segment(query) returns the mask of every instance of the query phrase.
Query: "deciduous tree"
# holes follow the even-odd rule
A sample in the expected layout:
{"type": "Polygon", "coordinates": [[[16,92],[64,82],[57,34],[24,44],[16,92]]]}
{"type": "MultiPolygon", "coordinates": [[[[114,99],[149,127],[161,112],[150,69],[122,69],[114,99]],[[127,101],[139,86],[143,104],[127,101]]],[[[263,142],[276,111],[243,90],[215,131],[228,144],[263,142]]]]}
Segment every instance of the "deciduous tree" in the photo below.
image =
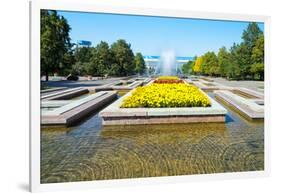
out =
{"type": "Polygon", "coordinates": [[[145,62],[143,57],[141,53],[136,53],[135,58],[134,56],[135,71],[137,73],[141,75],[145,72],[146,68],[145,62]]]}
{"type": "Polygon", "coordinates": [[[182,73],[186,75],[190,74],[192,70],[193,66],[195,62],[192,60],[191,60],[187,62],[182,65],[182,73]]]}
{"type": "Polygon", "coordinates": [[[204,54],[202,58],[203,58],[202,66],[201,68],[203,73],[209,75],[217,75],[215,76],[219,75],[219,66],[216,54],[213,52],[206,52],[208,53],[204,54]]]}
{"type": "Polygon", "coordinates": [[[41,33],[40,31],[41,37],[40,41],[41,69],[41,74],[46,76],[46,81],[48,81],[49,73],[59,72],[62,69],[67,68],[69,64],[64,60],[67,53],[71,54],[71,49],[72,45],[70,41],[69,33],[71,29],[67,21],[64,17],[58,15],[56,11],[46,10],[41,10],[41,33]]]}
{"type": "Polygon", "coordinates": [[[197,57],[195,61],[195,63],[192,69],[192,71],[196,74],[200,73],[202,69],[203,58],[201,57],[197,57]]]}
{"type": "Polygon", "coordinates": [[[132,75],[134,72],[134,55],[130,44],[128,44],[125,40],[121,39],[111,45],[111,51],[113,55],[113,64],[112,62],[113,67],[110,71],[111,74],[114,75],[123,76],[123,75],[127,76],[128,75],[132,75]]]}
{"type": "Polygon", "coordinates": [[[92,65],[95,65],[96,67],[96,71],[94,74],[99,76],[103,76],[109,73],[111,66],[113,60],[111,51],[110,50],[108,43],[104,41],[101,41],[95,48],[92,53],[93,53],[92,59],[91,61],[92,65]]]}
{"type": "Polygon", "coordinates": [[[231,65],[230,57],[230,53],[227,51],[226,47],[223,47],[219,49],[218,56],[218,63],[219,67],[220,75],[224,77],[227,75],[228,66],[231,65]]]}

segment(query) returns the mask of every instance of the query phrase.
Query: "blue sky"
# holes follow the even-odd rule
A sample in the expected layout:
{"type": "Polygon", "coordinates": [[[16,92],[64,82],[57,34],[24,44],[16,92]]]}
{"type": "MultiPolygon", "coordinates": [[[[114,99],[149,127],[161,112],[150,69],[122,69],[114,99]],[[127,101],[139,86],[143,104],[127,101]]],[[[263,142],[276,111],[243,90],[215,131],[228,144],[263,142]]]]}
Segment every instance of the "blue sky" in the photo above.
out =
{"type": "MultiPolygon", "coordinates": [[[[212,20],[187,19],[160,17],[136,16],[126,15],[104,14],[73,12],[65,12],[59,11],[58,13],[66,18],[72,29],[70,33],[71,38],[74,43],[78,40],[86,40],[91,41],[94,46],[102,40],[111,44],[118,39],[124,39],[131,44],[131,46],[134,52],[140,52],[144,55],[161,55],[161,51],[174,50],[177,56],[190,56],[201,55],[208,51],[213,51],[217,52],[220,47],[225,46],[229,48],[234,42],[238,43],[242,41],[241,36],[244,30],[247,26],[249,22],[239,22],[212,20]]],[[[263,23],[258,23],[259,27],[263,30],[264,26],[263,23]]]]}

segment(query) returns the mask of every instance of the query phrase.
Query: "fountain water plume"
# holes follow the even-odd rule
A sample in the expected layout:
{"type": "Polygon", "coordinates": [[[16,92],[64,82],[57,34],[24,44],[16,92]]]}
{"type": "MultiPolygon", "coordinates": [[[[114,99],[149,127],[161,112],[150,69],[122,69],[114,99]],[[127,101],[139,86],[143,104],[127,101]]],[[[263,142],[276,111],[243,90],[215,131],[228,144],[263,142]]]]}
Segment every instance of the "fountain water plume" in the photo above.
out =
{"type": "Polygon", "coordinates": [[[173,72],[175,69],[176,58],[175,53],[173,50],[165,50],[167,51],[163,51],[161,54],[160,67],[161,71],[160,71],[162,75],[171,75],[175,74],[173,72]]]}

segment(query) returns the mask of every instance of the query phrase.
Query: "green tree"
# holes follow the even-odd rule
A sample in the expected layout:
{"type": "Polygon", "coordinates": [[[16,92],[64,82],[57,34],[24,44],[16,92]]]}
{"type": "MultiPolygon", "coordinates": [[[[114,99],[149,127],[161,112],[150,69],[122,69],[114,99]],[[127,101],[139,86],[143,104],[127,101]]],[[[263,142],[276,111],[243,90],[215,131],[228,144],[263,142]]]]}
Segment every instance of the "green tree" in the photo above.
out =
{"type": "Polygon", "coordinates": [[[84,61],[83,65],[85,74],[93,76],[98,76],[98,72],[97,74],[98,70],[99,72],[97,62],[97,57],[96,59],[97,55],[96,52],[97,52],[95,47],[91,47],[90,53],[89,56],[90,54],[90,59],[86,61],[84,61]]]}
{"type": "Polygon", "coordinates": [[[227,75],[228,66],[231,65],[230,57],[230,53],[227,51],[226,47],[223,47],[219,49],[218,56],[218,62],[220,74],[221,76],[226,77],[227,75]]]}
{"type": "Polygon", "coordinates": [[[121,39],[111,45],[111,51],[113,55],[113,59],[112,68],[110,69],[110,73],[113,75],[122,75],[120,76],[127,75],[132,75],[134,72],[134,55],[130,44],[129,44],[124,40],[121,39]]]}
{"type": "Polygon", "coordinates": [[[69,73],[76,76],[84,74],[85,69],[85,65],[87,65],[87,63],[76,62],[74,65],[73,64],[69,73]]]}
{"type": "Polygon", "coordinates": [[[247,79],[252,78],[250,71],[251,65],[252,65],[251,54],[251,50],[248,49],[246,45],[247,44],[242,43],[241,44],[237,44],[234,48],[233,46],[233,53],[232,51],[234,63],[236,62],[239,68],[240,74],[239,72],[239,77],[235,77],[237,78],[242,79],[247,79]]]}
{"type": "Polygon", "coordinates": [[[256,40],[255,45],[253,48],[252,55],[252,59],[253,63],[264,63],[264,36],[262,35],[256,40]]]}
{"type": "Polygon", "coordinates": [[[93,65],[92,69],[95,69],[95,72],[92,72],[92,75],[103,76],[109,73],[110,71],[111,66],[112,62],[112,54],[110,50],[109,46],[107,42],[101,41],[93,50],[90,65],[93,65]]]}
{"type": "Polygon", "coordinates": [[[41,29],[40,33],[41,37],[40,39],[41,69],[41,75],[46,75],[46,81],[48,81],[49,73],[59,72],[60,70],[68,67],[69,63],[65,60],[67,53],[71,55],[71,49],[72,45],[70,41],[69,33],[71,29],[67,22],[67,20],[63,17],[58,15],[56,11],[41,10],[41,29]]]}
{"type": "Polygon", "coordinates": [[[201,73],[209,75],[213,75],[217,76],[219,75],[224,76],[230,79],[251,79],[259,76],[259,79],[263,79],[264,49],[264,38],[262,30],[258,26],[255,22],[251,22],[243,32],[242,37],[243,41],[237,45],[235,42],[228,52],[224,46],[219,50],[217,59],[214,52],[208,52],[196,60],[194,65],[192,69],[194,73],[201,73]]]}
{"type": "Polygon", "coordinates": [[[264,34],[263,33],[258,26],[257,23],[253,22],[252,23],[248,23],[250,24],[248,25],[246,30],[243,31],[242,39],[244,40],[244,43],[248,49],[252,50],[255,45],[255,43],[260,36],[264,34]]]}
{"type": "Polygon", "coordinates": [[[261,80],[264,80],[264,37],[263,35],[259,37],[256,42],[252,52],[252,59],[253,63],[250,70],[253,75],[254,73],[254,77],[256,77],[261,80]]]}
{"type": "Polygon", "coordinates": [[[195,62],[193,60],[189,60],[189,61],[183,64],[182,66],[182,70],[183,74],[187,75],[191,73],[193,66],[195,62]]]}
{"type": "Polygon", "coordinates": [[[92,48],[90,47],[77,47],[75,50],[74,55],[76,62],[85,63],[89,62],[92,56],[92,48]]]}
{"type": "Polygon", "coordinates": [[[74,54],[75,62],[72,66],[70,73],[74,75],[85,75],[83,74],[87,73],[86,69],[89,64],[92,57],[92,52],[93,48],[89,47],[77,47],[75,50],[74,54]]]}
{"type": "Polygon", "coordinates": [[[207,53],[203,55],[202,70],[203,73],[209,75],[213,75],[211,76],[215,75],[215,76],[219,75],[219,66],[217,57],[215,53],[213,52],[207,52],[207,53]]]}
{"type": "Polygon", "coordinates": [[[250,71],[251,69],[251,71],[254,75],[258,76],[259,81],[260,80],[264,80],[264,63],[256,63],[252,65],[250,71]]]}
{"type": "Polygon", "coordinates": [[[68,51],[70,52],[65,53],[63,59],[63,63],[61,64],[64,64],[60,66],[60,74],[64,76],[69,75],[71,72],[73,64],[75,64],[75,59],[74,55],[72,51],[68,51]]]}
{"type": "Polygon", "coordinates": [[[111,67],[108,72],[108,75],[113,76],[120,76],[126,73],[122,73],[122,69],[120,65],[117,63],[112,63],[111,67]]]}
{"type": "Polygon", "coordinates": [[[137,73],[141,75],[145,72],[146,68],[145,62],[142,54],[140,53],[136,53],[136,56],[134,57],[135,71],[137,73]]]}
{"type": "Polygon", "coordinates": [[[263,35],[263,33],[255,22],[251,22],[244,31],[242,37],[243,41],[238,48],[237,52],[239,52],[239,56],[240,56],[239,60],[239,64],[241,69],[241,75],[243,79],[247,78],[251,78],[252,73],[251,72],[251,67],[254,63],[252,59],[253,49],[255,46],[256,42],[259,38],[259,37],[263,35]]]}
{"type": "Polygon", "coordinates": [[[241,70],[239,64],[239,56],[237,52],[237,50],[239,47],[240,46],[236,44],[232,44],[234,45],[230,48],[230,62],[226,69],[226,77],[229,79],[240,79],[241,74],[241,70]]]}

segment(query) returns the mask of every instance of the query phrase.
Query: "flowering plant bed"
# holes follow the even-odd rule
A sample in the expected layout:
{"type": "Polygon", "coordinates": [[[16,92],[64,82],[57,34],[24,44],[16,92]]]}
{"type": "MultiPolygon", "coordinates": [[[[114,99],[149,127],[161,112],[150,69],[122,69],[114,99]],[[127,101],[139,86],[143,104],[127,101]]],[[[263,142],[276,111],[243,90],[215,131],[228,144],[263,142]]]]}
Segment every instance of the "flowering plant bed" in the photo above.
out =
{"type": "Polygon", "coordinates": [[[169,79],[158,79],[156,80],[152,83],[163,84],[171,84],[184,83],[183,80],[179,80],[169,79]]]}
{"type": "Polygon", "coordinates": [[[156,79],[158,80],[181,80],[176,76],[161,76],[156,79]]]}
{"type": "MultiPolygon", "coordinates": [[[[103,120],[102,125],[128,125],[151,124],[187,123],[218,122],[225,122],[225,117],[227,112],[226,109],[198,88],[195,86],[188,84],[183,81],[183,83],[171,84],[167,83],[161,84],[152,82],[146,86],[139,87],[129,92],[101,111],[100,114],[103,120]]],[[[163,81],[174,81],[181,80],[177,77],[170,77],[165,76],[157,79],[163,81]]]]}
{"type": "Polygon", "coordinates": [[[207,107],[211,106],[211,102],[207,96],[199,89],[195,86],[183,83],[173,84],[157,84],[153,83],[153,84],[146,86],[142,87],[138,87],[129,97],[125,98],[120,108],[153,108],[186,107],[207,107]]]}

